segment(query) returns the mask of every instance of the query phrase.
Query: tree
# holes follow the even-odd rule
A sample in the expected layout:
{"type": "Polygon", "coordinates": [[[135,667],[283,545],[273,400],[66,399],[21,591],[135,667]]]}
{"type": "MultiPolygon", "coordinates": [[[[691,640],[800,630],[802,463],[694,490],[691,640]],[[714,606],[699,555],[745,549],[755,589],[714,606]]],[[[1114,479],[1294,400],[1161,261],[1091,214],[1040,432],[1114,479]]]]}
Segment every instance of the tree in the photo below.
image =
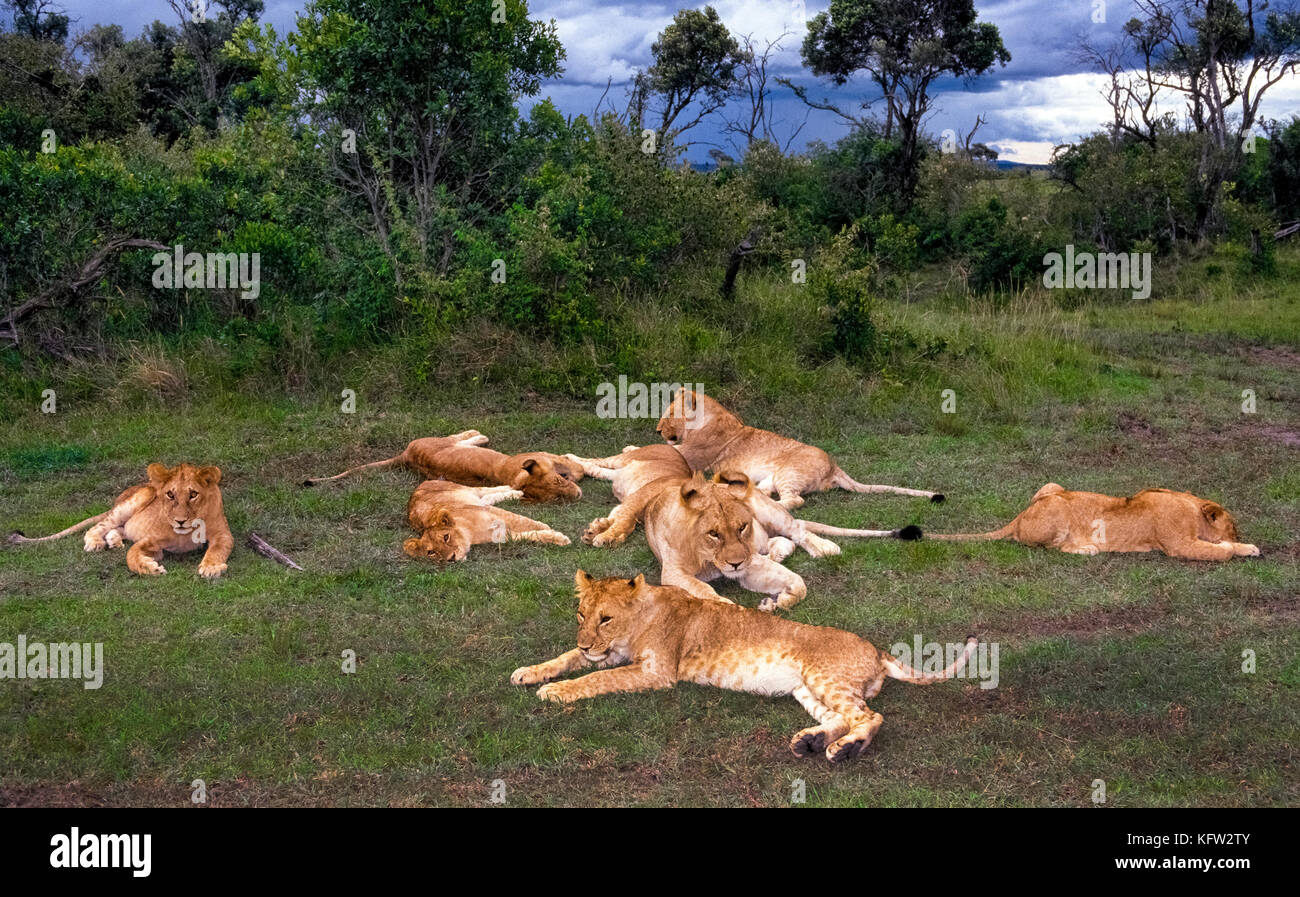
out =
{"type": "Polygon", "coordinates": [[[303,111],[325,136],[322,142],[340,187],[368,206],[378,238],[401,278],[401,249],[393,239],[397,231],[410,235],[417,260],[445,271],[455,248],[455,228],[494,203],[492,188],[500,171],[513,159],[517,119],[516,100],[539,93],[543,80],[559,74],[564,53],[553,24],[531,20],[521,0],[313,0],[299,19],[294,52],[285,64],[304,75],[301,93],[310,102],[303,111]],[[352,132],[351,148],[344,141],[346,131],[352,132]]]}
{"type": "MultiPolygon", "coordinates": [[[[945,76],[973,78],[1011,60],[995,25],[978,21],[972,0],[831,0],[829,11],[817,14],[809,23],[802,49],[803,63],[817,75],[829,77],[834,84],[845,85],[857,72],[866,72],[886,105],[883,135],[886,139],[898,134],[902,151],[901,194],[910,198],[915,192],[922,146],[921,128],[931,107],[930,92],[938,79],[945,76]]],[[[833,109],[860,125],[861,118],[833,109]]]]}
{"type": "Polygon", "coordinates": [[[787,152],[807,122],[807,114],[798,125],[788,129],[778,120],[774,112],[773,91],[769,82],[778,80],[771,75],[770,67],[775,54],[783,50],[783,42],[793,35],[788,30],[774,39],[767,40],[761,50],[751,34],[740,37],[741,55],[736,89],[740,99],[740,108],[726,123],[725,130],[733,136],[733,143],[742,155],[757,142],[768,142],[787,152]],[[783,140],[777,131],[788,131],[783,140]]]}
{"type": "Polygon", "coordinates": [[[1138,137],[1154,147],[1161,133],[1172,131],[1172,120],[1154,111],[1160,93],[1181,98],[1192,130],[1201,137],[1201,151],[1197,164],[1196,235],[1203,240],[1217,227],[1216,215],[1224,184],[1241,169],[1249,135],[1258,123],[1261,100],[1271,88],[1300,69],[1300,13],[1295,2],[1274,3],[1269,0],[1135,0],[1141,15],[1127,22],[1120,44],[1103,50],[1084,48],[1102,70],[1112,74],[1111,103],[1115,118],[1114,130],[1138,137]]]}
{"type": "Polygon", "coordinates": [[[4,0],[3,6],[12,11],[12,20],[17,33],[26,35],[36,40],[60,44],[65,42],[69,33],[70,19],[63,9],[50,0],[4,0]]]}
{"type": "Polygon", "coordinates": [[[672,145],[677,137],[697,125],[706,117],[724,106],[738,86],[738,70],[746,61],[737,43],[712,7],[707,5],[703,11],[688,9],[679,11],[651,48],[654,63],[647,71],[638,73],[634,86],[633,108],[643,108],[647,99],[657,100],[660,134],[665,145],[672,145]],[[692,105],[698,103],[695,116],[688,120],[681,118],[692,105]]]}

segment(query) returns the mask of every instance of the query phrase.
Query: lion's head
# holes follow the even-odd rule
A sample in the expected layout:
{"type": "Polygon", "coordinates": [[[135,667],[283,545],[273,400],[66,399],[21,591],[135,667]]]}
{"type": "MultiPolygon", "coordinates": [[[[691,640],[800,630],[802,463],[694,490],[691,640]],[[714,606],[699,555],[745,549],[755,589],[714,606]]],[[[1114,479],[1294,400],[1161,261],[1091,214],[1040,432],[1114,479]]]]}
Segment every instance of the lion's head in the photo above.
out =
{"type": "Polygon", "coordinates": [[[680,487],[680,500],[688,511],[689,543],[698,547],[701,561],[710,563],[725,575],[732,576],[744,570],[754,555],[754,524],[752,512],[746,501],[752,486],[745,474],[729,472],[720,474],[711,482],[698,473],[680,487]]]}
{"type": "Polygon", "coordinates": [[[206,521],[215,521],[224,513],[219,485],[222,473],[219,467],[213,466],[198,468],[186,462],[170,469],[158,462],[147,467],[148,479],[162,505],[165,519],[178,534],[188,534],[198,527],[206,526],[206,521]]]}
{"type": "Polygon", "coordinates": [[[652,593],[646,588],[644,574],[639,574],[633,579],[612,578],[596,579],[580,568],[575,575],[575,589],[579,602],[577,617],[579,625],[577,644],[588,660],[594,663],[602,662],[611,654],[627,656],[629,643],[642,633],[645,627],[645,616],[640,612],[652,593]]]}
{"type": "Polygon", "coordinates": [[[471,534],[466,528],[458,526],[452,514],[444,509],[437,512],[426,526],[422,535],[417,538],[408,538],[403,545],[404,552],[412,558],[432,560],[441,563],[461,561],[467,557],[472,543],[471,534]]]}
{"type": "Polygon", "coordinates": [[[1198,538],[1211,542],[1219,542],[1226,541],[1235,542],[1239,541],[1237,526],[1234,518],[1225,508],[1213,501],[1203,501],[1200,507],[1201,517],[1198,538]]]}
{"type": "Polygon", "coordinates": [[[656,429],[669,445],[680,446],[702,436],[713,423],[724,415],[731,416],[719,403],[699,391],[682,388],[677,392],[661,416],[656,429]]]}
{"type": "Polygon", "coordinates": [[[560,500],[576,500],[582,498],[582,490],[573,479],[575,475],[568,464],[562,467],[543,455],[528,455],[521,459],[519,469],[510,483],[511,487],[523,492],[525,501],[540,502],[560,500]]]}

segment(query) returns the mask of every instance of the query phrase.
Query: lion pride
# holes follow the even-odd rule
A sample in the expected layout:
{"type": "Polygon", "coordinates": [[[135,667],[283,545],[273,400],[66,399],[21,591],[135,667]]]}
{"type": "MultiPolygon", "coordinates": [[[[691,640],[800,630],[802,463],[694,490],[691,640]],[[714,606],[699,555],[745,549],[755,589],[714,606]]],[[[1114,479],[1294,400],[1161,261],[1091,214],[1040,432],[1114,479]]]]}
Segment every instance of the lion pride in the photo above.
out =
{"type": "Polygon", "coordinates": [[[776,495],[782,505],[792,510],[803,504],[802,494],[823,491],[835,487],[858,493],[888,493],[922,497],[941,503],[944,499],[941,493],[891,486],[862,484],[851,478],[822,449],[761,429],[745,425],[739,417],[702,392],[683,389],[678,391],[661,417],[657,429],[667,443],[678,448],[693,470],[716,470],[723,467],[745,473],[762,491],[776,495]]]}
{"type": "Polygon", "coordinates": [[[924,538],[948,541],[965,541],[1010,539],[1026,545],[1056,548],[1067,553],[1093,555],[1103,552],[1144,552],[1157,550],[1176,558],[1222,561],[1236,557],[1259,556],[1259,549],[1253,544],[1239,542],[1235,519],[1223,506],[1188,493],[1161,489],[1147,489],[1125,498],[1087,492],[1068,491],[1054,482],[1040,488],[1027,508],[1003,528],[985,533],[963,534],[926,534],[924,538]]]}
{"type": "Polygon", "coordinates": [[[793,695],[819,724],[796,733],[789,744],[797,757],[821,752],[832,762],[855,758],[870,744],[884,719],[865,704],[878,693],[887,677],[925,686],[954,677],[978,647],[974,636],[968,638],[963,652],[941,673],[923,674],[848,631],[793,622],[732,604],[698,599],[675,587],[647,585],[643,574],[631,579],[596,579],[580,569],[574,579],[579,604],[577,648],[546,662],[517,669],[510,678],[515,685],[543,684],[536,694],[541,699],[567,703],[604,694],[668,688],[681,681],[764,695],[793,695]],[[598,670],[575,679],[552,682],[562,675],[595,666],[598,670]]]}
{"type": "Polygon", "coordinates": [[[134,542],[126,556],[128,569],[139,575],[162,575],[167,571],[160,562],[164,553],[188,553],[206,544],[207,549],[198,567],[198,574],[205,578],[217,578],[227,571],[227,560],[233,548],[233,538],[226,519],[219,484],[223,472],[216,466],[198,467],[185,462],[172,469],[155,462],[147,467],[147,482],[127,489],[116,498],[110,510],[91,517],[50,536],[29,539],[16,531],[9,538],[10,543],[28,543],[58,539],[90,526],[83,539],[85,551],[92,552],[117,548],[125,541],[134,542]]]}

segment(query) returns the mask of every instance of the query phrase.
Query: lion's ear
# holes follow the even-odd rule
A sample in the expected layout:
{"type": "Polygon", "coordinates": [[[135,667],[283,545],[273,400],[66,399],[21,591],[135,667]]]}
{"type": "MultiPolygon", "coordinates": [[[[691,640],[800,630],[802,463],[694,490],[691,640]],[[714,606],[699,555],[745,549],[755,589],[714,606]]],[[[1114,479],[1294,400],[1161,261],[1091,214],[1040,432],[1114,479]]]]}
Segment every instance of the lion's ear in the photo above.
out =
{"type": "Polygon", "coordinates": [[[197,470],[196,477],[199,483],[206,487],[214,487],[220,484],[222,473],[220,468],[216,466],[208,466],[197,470]]]}
{"type": "Polygon", "coordinates": [[[684,483],[681,488],[680,493],[682,500],[689,506],[695,506],[699,504],[703,497],[704,486],[706,482],[700,473],[697,472],[692,478],[684,483]]]}
{"type": "Polygon", "coordinates": [[[444,509],[442,510],[435,516],[433,524],[435,526],[448,527],[453,525],[453,518],[449,511],[444,509]]]}
{"type": "Polygon", "coordinates": [[[683,409],[688,414],[694,413],[697,403],[696,395],[693,390],[683,389],[681,393],[683,409]]]}
{"type": "Polygon", "coordinates": [[[1217,540],[1221,518],[1226,512],[1222,506],[1212,501],[1204,501],[1200,506],[1200,510],[1203,524],[1199,537],[1208,540],[1217,540]]]}
{"type": "Polygon", "coordinates": [[[527,473],[531,474],[538,468],[539,464],[538,459],[529,458],[522,462],[521,468],[527,473]]]}
{"type": "Polygon", "coordinates": [[[627,582],[632,589],[636,590],[643,586],[645,582],[644,574],[639,573],[627,582]]]}
{"type": "Polygon", "coordinates": [[[727,470],[716,473],[713,479],[714,482],[725,486],[731,494],[738,498],[747,498],[752,488],[752,483],[748,476],[742,472],[727,470]]]}
{"type": "Polygon", "coordinates": [[[147,466],[147,475],[150,482],[160,486],[164,484],[171,478],[173,471],[169,469],[164,465],[160,463],[153,463],[147,466]]]}
{"type": "Polygon", "coordinates": [[[575,583],[575,590],[578,595],[583,595],[594,579],[589,573],[582,569],[577,569],[574,579],[575,583]]]}

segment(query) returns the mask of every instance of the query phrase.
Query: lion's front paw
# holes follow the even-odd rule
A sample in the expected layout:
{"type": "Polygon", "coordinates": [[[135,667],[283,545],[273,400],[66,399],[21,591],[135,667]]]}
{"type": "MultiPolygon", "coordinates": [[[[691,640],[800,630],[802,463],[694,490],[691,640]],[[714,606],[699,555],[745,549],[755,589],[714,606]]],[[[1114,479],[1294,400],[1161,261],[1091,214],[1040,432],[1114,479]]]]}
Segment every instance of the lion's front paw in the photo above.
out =
{"type": "Polygon", "coordinates": [[[210,579],[219,577],[225,573],[227,569],[227,563],[209,563],[203,560],[198,567],[198,572],[201,577],[210,579]]]}
{"type": "Polygon", "coordinates": [[[564,534],[557,531],[550,534],[547,541],[551,544],[562,546],[567,546],[571,544],[571,540],[564,534]]]}
{"type": "Polygon", "coordinates": [[[513,490],[508,491],[504,500],[521,500],[524,498],[524,494],[521,490],[513,490]]]}
{"type": "Polygon", "coordinates": [[[121,546],[124,540],[121,534],[118,530],[114,529],[105,534],[104,540],[105,546],[109,549],[115,549],[121,546]]]}
{"type": "Polygon", "coordinates": [[[93,537],[88,534],[84,539],[84,551],[89,552],[97,552],[105,550],[108,547],[104,539],[97,537],[93,537]]]}
{"type": "Polygon", "coordinates": [[[150,557],[144,557],[138,563],[135,572],[140,575],[152,576],[153,575],[163,575],[167,572],[164,566],[150,557]]]}
{"type": "Polygon", "coordinates": [[[1247,543],[1243,543],[1235,546],[1235,555],[1242,557],[1256,557],[1260,556],[1260,549],[1255,545],[1247,543]]]}
{"type": "Polygon", "coordinates": [[[569,682],[551,682],[541,686],[536,693],[539,699],[561,703],[567,703],[577,700],[580,696],[569,682]]]}
{"type": "Polygon", "coordinates": [[[520,667],[511,675],[510,682],[515,685],[524,686],[534,685],[546,682],[550,677],[545,674],[543,665],[520,667]]]}
{"type": "Polygon", "coordinates": [[[808,553],[815,558],[819,558],[839,555],[842,551],[839,545],[829,540],[816,535],[810,535],[805,541],[803,546],[808,553]]]}
{"type": "Polygon", "coordinates": [[[757,609],[764,612],[771,613],[778,609],[778,604],[776,599],[771,596],[765,596],[757,606],[757,609]]]}

